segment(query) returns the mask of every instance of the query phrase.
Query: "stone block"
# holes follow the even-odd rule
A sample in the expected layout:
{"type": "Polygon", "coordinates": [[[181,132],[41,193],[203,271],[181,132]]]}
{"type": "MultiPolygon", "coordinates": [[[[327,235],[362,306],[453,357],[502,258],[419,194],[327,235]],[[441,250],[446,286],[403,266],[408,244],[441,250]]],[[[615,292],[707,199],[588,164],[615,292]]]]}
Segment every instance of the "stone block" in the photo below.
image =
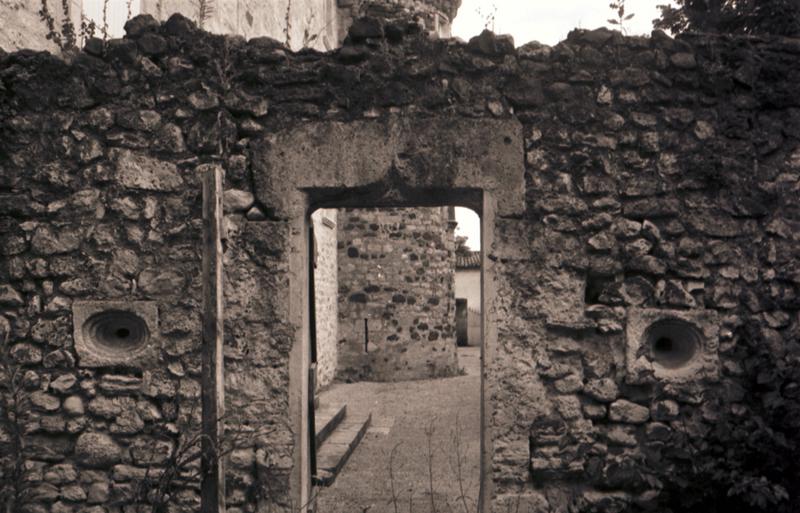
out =
{"type": "Polygon", "coordinates": [[[439,205],[443,202],[463,200],[465,205],[476,200],[464,190],[491,190],[497,199],[497,215],[513,215],[523,212],[524,167],[522,127],[517,121],[501,120],[468,121],[448,116],[433,118],[389,118],[378,121],[359,121],[345,124],[336,122],[309,123],[297,128],[278,132],[262,138],[254,145],[253,168],[256,198],[263,204],[274,206],[276,216],[287,217],[297,210],[296,195],[299,189],[335,189],[344,186],[359,189],[383,183],[389,186],[381,198],[374,198],[376,204],[397,204],[402,195],[413,194],[414,203],[439,205]],[[442,196],[442,190],[451,190],[451,197],[442,196]]]}
{"type": "Polygon", "coordinates": [[[148,301],[80,301],[73,304],[73,324],[75,348],[79,358],[78,365],[82,367],[105,367],[110,366],[144,368],[156,365],[160,354],[160,340],[158,328],[158,315],[156,303],[148,301]]]}
{"type": "Polygon", "coordinates": [[[650,416],[650,412],[648,408],[624,399],[620,399],[612,403],[609,408],[609,420],[616,422],[620,422],[634,424],[640,424],[646,422],[650,416]]]}
{"type": "Polygon", "coordinates": [[[715,381],[719,379],[719,322],[717,312],[712,310],[679,310],[640,308],[629,308],[626,333],[626,382],[633,384],[651,383],[655,381],[669,382],[675,385],[699,383],[705,381],[715,381]]]}

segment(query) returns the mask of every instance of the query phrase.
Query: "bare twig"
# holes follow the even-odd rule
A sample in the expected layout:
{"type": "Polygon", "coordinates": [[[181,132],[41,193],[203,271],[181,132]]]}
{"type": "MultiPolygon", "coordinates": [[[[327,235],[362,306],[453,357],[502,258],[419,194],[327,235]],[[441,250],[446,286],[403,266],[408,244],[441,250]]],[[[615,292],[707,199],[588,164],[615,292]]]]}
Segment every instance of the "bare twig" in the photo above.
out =
{"type": "Polygon", "coordinates": [[[291,49],[291,14],[292,0],[288,0],[286,9],[285,14],[285,25],[284,29],[285,41],[285,45],[291,49]]]}
{"type": "Polygon", "coordinates": [[[102,21],[101,32],[104,40],[107,40],[109,38],[108,23],[108,10],[109,0],[103,0],[102,21]]]}
{"type": "Polygon", "coordinates": [[[463,446],[463,432],[461,427],[460,416],[457,414],[456,419],[455,426],[451,432],[451,448],[449,461],[451,469],[455,476],[459,489],[459,497],[456,499],[461,502],[464,513],[469,513],[470,509],[467,501],[473,499],[466,494],[469,488],[469,484],[465,482],[464,469],[467,459],[466,453],[463,446]]]}
{"type": "Polygon", "coordinates": [[[434,458],[433,447],[433,438],[435,431],[435,425],[436,417],[433,417],[424,431],[426,437],[427,457],[428,476],[431,511],[433,513],[437,512],[435,501],[433,474],[433,462],[434,458]]]}
{"type": "Polygon", "coordinates": [[[0,483],[0,505],[6,513],[14,513],[22,510],[29,497],[29,488],[24,480],[27,449],[26,438],[26,426],[30,409],[29,393],[24,388],[22,367],[14,362],[7,343],[9,336],[9,323],[4,317],[0,317],[0,333],[2,337],[0,351],[0,435],[5,435],[7,439],[0,453],[0,463],[3,479],[0,483]]]}
{"type": "Polygon", "coordinates": [[[399,498],[396,492],[395,485],[394,466],[395,456],[397,451],[402,444],[403,443],[397,443],[392,449],[390,453],[389,460],[389,475],[390,479],[391,499],[391,503],[393,506],[395,513],[399,513],[399,506],[398,502],[399,498]]]}
{"type": "Polygon", "coordinates": [[[209,20],[215,11],[215,0],[196,0],[196,5],[198,10],[197,19],[197,24],[200,29],[204,28],[205,22],[209,20]]]}

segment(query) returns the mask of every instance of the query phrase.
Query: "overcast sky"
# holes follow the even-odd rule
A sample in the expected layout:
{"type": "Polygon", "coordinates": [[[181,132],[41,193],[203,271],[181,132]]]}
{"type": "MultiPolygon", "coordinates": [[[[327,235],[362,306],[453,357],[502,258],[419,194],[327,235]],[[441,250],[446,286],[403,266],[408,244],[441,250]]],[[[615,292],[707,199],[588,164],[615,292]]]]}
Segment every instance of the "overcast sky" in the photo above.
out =
{"type": "MultiPolygon", "coordinates": [[[[549,45],[554,45],[565,38],[569,31],[575,28],[592,29],[603,26],[610,26],[606,20],[615,16],[615,12],[609,6],[611,0],[464,0],[452,25],[453,35],[466,40],[483,30],[490,14],[494,13],[494,32],[500,34],[510,34],[514,37],[515,45],[520,46],[532,40],[549,45]]],[[[626,0],[626,13],[633,13],[634,17],[625,24],[628,35],[650,34],[652,30],[652,20],[658,17],[660,11],[656,5],[674,3],[670,0],[626,0]]]]}
{"type": "MultiPolygon", "coordinates": [[[[122,37],[124,34],[124,25],[128,15],[128,4],[127,0],[109,0],[106,6],[106,20],[108,24],[110,37],[122,37]]],[[[104,0],[83,0],[83,9],[86,16],[95,21],[98,27],[103,27],[103,16],[104,0]]],[[[130,5],[130,11],[133,16],[139,14],[140,8],[140,0],[131,0],[130,5]]]]}

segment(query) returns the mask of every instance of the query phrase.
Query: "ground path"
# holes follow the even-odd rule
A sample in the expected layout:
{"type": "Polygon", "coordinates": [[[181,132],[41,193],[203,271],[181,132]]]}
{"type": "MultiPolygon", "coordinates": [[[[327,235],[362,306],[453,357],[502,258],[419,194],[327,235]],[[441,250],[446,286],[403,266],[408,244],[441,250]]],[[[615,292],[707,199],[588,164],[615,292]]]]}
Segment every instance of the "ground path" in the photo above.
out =
{"type": "Polygon", "coordinates": [[[466,375],[449,378],[392,383],[366,382],[336,385],[321,395],[322,404],[347,402],[348,413],[372,412],[372,425],[332,486],[319,490],[317,513],[432,513],[428,466],[432,461],[432,468],[435,509],[438,513],[464,513],[464,502],[469,512],[475,512],[478,492],[480,424],[479,402],[480,390],[479,363],[479,348],[459,348],[459,365],[466,371],[466,375]],[[432,458],[428,456],[428,434],[432,425],[432,458]],[[457,451],[461,454],[461,479],[458,478],[457,451]],[[396,502],[393,499],[390,466],[393,471],[396,502]]]}

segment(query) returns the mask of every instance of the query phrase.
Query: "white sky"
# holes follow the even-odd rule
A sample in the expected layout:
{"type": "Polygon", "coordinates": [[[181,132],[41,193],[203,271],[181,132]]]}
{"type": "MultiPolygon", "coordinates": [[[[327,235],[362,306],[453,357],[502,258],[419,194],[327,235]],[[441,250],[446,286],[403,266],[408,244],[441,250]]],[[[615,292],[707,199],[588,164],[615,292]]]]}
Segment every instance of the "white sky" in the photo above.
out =
{"type": "Polygon", "coordinates": [[[470,209],[462,207],[455,207],[455,213],[457,224],[455,231],[455,236],[467,236],[467,245],[471,250],[476,251],[480,250],[480,219],[476,212],[470,209]]]}
{"type": "MultiPolygon", "coordinates": [[[[128,11],[128,0],[108,0],[106,8],[106,20],[108,24],[110,38],[121,37],[124,35],[124,25],[127,19],[128,11]]],[[[103,14],[104,0],[83,0],[83,10],[85,15],[94,21],[98,27],[98,31],[102,28],[103,22],[103,14]]],[[[133,16],[139,15],[140,7],[140,0],[130,0],[130,10],[133,16]]],[[[98,33],[97,36],[102,37],[102,33],[98,33]]]]}
{"type": "MultiPolygon", "coordinates": [[[[613,27],[605,21],[610,18],[616,18],[616,12],[609,7],[611,0],[464,0],[452,25],[452,34],[465,40],[481,32],[485,27],[488,14],[495,12],[494,29],[491,25],[487,28],[499,34],[510,34],[514,37],[515,45],[520,46],[532,40],[549,45],[554,45],[566,38],[568,32],[574,28],[594,29],[603,26],[613,27]]],[[[658,17],[657,5],[674,3],[670,0],[626,0],[626,14],[634,12],[635,16],[624,24],[628,35],[650,34],[652,30],[652,20],[658,17]]]]}

